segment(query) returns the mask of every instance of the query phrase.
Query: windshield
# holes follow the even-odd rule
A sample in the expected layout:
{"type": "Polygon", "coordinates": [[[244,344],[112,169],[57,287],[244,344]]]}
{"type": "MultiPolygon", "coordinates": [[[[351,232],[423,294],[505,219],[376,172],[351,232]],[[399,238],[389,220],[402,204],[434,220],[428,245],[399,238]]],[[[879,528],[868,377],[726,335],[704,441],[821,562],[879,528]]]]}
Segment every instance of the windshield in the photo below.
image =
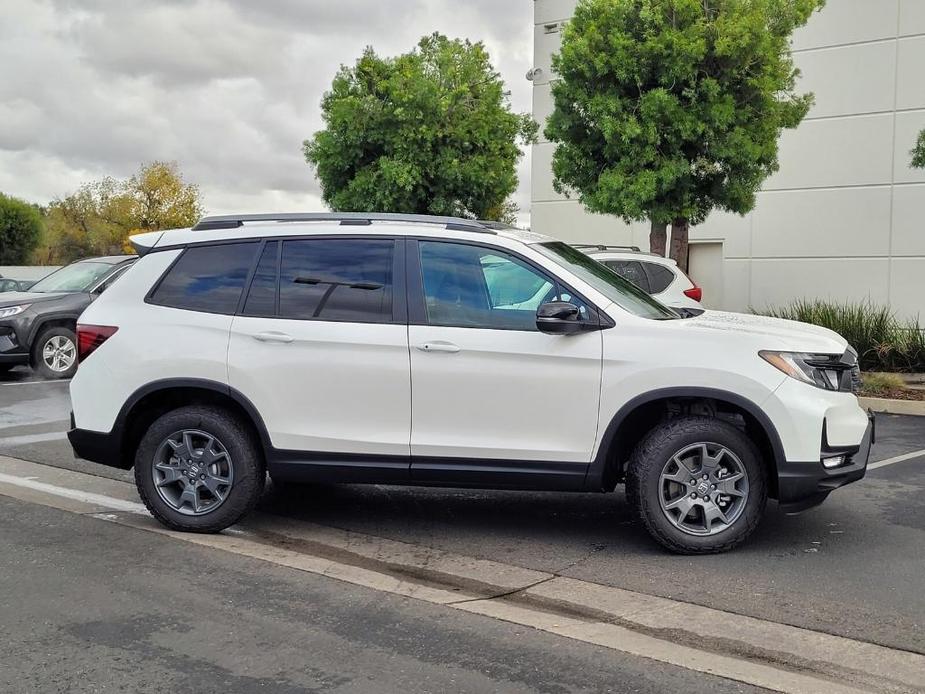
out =
{"type": "Polygon", "coordinates": [[[609,268],[574,248],[562,242],[547,242],[532,246],[537,250],[574,274],[626,311],[643,318],[659,320],[677,319],[680,315],[661,304],[635,285],[621,277],[609,268]]]}
{"type": "Polygon", "coordinates": [[[109,272],[113,269],[112,265],[107,263],[87,262],[78,262],[64,267],[54,272],[36,283],[29,291],[36,292],[84,292],[88,291],[109,272]]]}

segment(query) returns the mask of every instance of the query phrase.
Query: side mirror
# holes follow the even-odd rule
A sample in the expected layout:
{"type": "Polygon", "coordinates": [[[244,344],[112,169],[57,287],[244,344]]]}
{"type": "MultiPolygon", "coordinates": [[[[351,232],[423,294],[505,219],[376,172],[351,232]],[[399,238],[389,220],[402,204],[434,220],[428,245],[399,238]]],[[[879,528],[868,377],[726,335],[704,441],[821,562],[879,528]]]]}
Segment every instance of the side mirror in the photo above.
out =
{"type": "Polygon", "coordinates": [[[540,305],[537,310],[536,324],[539,331],[551,334],[572,334],[588,330],[588,324],[582,321],[579,307],[571,303],[563,301],[554,301],[540,305]]]}

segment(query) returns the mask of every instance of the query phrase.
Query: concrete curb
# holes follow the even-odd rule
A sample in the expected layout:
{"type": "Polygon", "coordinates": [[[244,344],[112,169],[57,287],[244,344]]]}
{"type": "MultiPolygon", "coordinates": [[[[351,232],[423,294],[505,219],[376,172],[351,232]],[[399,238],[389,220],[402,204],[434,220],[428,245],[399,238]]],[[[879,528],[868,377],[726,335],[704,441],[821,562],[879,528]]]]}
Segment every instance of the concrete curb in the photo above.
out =
{"type": "Polygon", "coordinates": [[[863,409],[870,409],[875,412],[880,413],[921,416],[925,416],[925,401],[902,400],[866,397],[859,397],[859,403],[863,409]]]}

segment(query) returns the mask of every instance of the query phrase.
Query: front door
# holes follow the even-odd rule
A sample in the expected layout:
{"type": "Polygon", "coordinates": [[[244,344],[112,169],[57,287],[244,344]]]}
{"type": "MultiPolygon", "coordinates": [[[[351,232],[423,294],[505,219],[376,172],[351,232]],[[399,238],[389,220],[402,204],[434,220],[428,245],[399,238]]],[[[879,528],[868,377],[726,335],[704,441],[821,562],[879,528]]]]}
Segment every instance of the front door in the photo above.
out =
{"type": "Polygon", "coordinates": [[[523,473],[544,472],[580,480],[591,458],[597,427],[602,363],[602,335],[597,330],[571,335],[549,335],[536,330],[536,309],[541,303],[559,298],[576,300],[587,316],[589,308],[568,295],[550,275],[514,254],[495,247],[464,242],[422,240],[409,243],[409,310],[413,318],[409,330],[412,376],[412,478],[419,481],[478,481],[493,471],[508,476],[511,485],[521,485],[523,473]]]}
{"type": "Polygon", "coordinates": [[[264,420],[272,444],[293,465],[345,468],[375,470],[392,469],[397,480],[407,479],[409,462],[410,410],[410,370],[400,253],[393,238],[337,238],[270,240],[265,245],[240,313],[232,323],[228,357],[229,384],[249,398],[264,420]]]}

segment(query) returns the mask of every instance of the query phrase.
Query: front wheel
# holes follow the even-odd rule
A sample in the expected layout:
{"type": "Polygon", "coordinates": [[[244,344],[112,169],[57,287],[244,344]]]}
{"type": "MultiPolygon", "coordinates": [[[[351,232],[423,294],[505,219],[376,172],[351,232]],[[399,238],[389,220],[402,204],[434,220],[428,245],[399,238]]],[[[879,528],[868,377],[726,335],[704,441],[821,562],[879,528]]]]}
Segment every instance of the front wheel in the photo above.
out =
{"type": "Polygon", "coordinates": [[[652,537],[669,550],[684,554],[718,553],[731,549],[745,540],[756,528],[763,514],[767,498],[766,472],[757,449],[742,431],[731,424],[714,418],[692,416],[673,419],[656,427],[637,445],[627,470],[626,485],[628,498],[652,537]]]}
{"type": "Polygon", "coordinates": [[[256,439],[244,422],[224,409],[208,406],[188,406],[167,413],[155,420],[143,437],[136,452],[134,470],[136,485],[142,500],[155,518],[170,529],[194,532],[217,532],[234,524],[256,505],[263,491],[266,476],[262,455],[256,439]]]}

